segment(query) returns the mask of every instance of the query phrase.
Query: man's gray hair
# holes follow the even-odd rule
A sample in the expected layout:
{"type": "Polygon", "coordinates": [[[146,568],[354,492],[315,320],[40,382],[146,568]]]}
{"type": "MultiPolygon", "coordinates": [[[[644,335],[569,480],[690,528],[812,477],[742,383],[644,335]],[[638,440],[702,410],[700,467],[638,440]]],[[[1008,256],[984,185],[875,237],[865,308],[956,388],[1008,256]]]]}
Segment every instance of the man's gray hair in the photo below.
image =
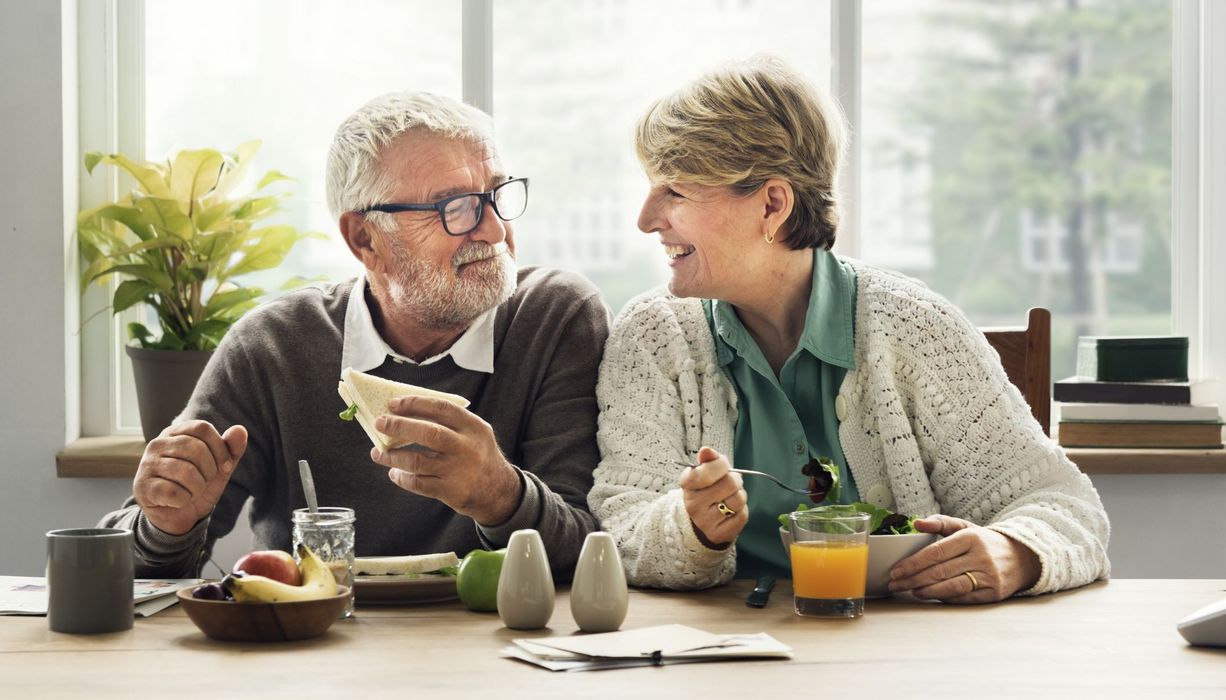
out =
{"type": "Polygon", "coordinates": [[[450,98],[419,91],[402,91],[377,97],[352,114],[338,127],[328,155],[326,178],[327,201],[333,219],[338,221],[342,214],[383,202],[395,185],[381,168],[380,161],[384,149],[399,136],[411,130],[423,130],[451,139],[476,141],[493,140],[493,123],[489,115],[474,107],[450,98]]]}

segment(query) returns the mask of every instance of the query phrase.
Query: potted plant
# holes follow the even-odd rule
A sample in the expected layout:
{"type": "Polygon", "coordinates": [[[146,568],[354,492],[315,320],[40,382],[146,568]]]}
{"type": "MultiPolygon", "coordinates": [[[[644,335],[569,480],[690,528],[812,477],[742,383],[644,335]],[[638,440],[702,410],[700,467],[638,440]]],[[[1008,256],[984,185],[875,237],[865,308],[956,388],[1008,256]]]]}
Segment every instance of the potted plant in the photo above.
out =
{"type": "MultiPolygon", "coordinates": [[[[111,311],[116,314],[141,303],[155,310],[161,333],[156,335],[142,323],[130,323],[127,353],[132,360],[144,437],[151,440],[183,409],[208,358],[230,327],[266,293],[262,288],[238,284],[237,277],[276,267],[299,241],[322,234],[301,232],[291,225],[265,223],[265,219],[279,211],[285,195],[260,194],[269,184],[289,178],[276,171],[267,172],[249,195],[233,195],[260,143],[253,141],[241,145],[231,154],[209,149],[181,151],[165,162],[136,162],[120,154],[87,153],[84,160],[89,174],[100,164],[115,166],[133,177],[135,188],[115,201],[81,212],[78,218],[79,247],[87,266],[82,275],[82,289],[113,274],[123,278],[112,296],[111,311]]],[[[288,288],[303,282],[297,277],[283,287],[288,288]]]]}

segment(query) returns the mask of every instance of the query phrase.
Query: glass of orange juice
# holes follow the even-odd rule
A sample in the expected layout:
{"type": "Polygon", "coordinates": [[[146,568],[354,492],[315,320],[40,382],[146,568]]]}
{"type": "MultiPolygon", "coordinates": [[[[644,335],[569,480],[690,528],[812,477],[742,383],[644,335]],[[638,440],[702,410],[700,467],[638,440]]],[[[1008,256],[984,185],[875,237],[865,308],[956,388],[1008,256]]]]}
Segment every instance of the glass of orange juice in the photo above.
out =
{"type": "Polygon", "coordinates": [[[794,512],[789,515],[789,526],[792,537],[790,549],[795,612],[802,616],[855,618],[862,615],[867,577],[869,514],[846,508],[833,507],[794,512]]]}

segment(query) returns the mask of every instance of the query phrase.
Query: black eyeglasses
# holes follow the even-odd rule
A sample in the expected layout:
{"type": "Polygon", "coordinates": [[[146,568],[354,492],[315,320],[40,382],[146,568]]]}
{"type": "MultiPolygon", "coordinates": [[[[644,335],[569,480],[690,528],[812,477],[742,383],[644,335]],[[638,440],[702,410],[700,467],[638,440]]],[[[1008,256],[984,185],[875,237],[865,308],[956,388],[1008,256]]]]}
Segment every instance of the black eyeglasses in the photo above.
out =
{"type": "Polygon", "coordinates": [[[468,234],[480,225],[486,202],[490,205],[501,220],[509,221],[521,216],[527,207],[528,178],[513,178],[487,192],[467,193],[451,196],[430,204],[390,203],[375,205],[359,210],[363,214],[374,211],[389,213],[412,211],[437,211],[447,235],[458,236],[468,234]]]}

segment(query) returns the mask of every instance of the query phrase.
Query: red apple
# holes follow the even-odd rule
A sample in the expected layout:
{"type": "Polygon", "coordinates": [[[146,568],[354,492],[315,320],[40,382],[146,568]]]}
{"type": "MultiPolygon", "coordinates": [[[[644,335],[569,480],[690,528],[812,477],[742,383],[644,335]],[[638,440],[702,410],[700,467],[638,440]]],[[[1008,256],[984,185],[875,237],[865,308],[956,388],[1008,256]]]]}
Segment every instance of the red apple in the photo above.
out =
{"type": "Polygon", "coordinates": [[[293,557],[286,552],[277,550],[262,550],[249,553],[240,558],[233,567],[234,573],[239,571],[251,575],[259,575],[291,585],[297,586],[302,584],[302,578],[300,570],[293,557]]]}

